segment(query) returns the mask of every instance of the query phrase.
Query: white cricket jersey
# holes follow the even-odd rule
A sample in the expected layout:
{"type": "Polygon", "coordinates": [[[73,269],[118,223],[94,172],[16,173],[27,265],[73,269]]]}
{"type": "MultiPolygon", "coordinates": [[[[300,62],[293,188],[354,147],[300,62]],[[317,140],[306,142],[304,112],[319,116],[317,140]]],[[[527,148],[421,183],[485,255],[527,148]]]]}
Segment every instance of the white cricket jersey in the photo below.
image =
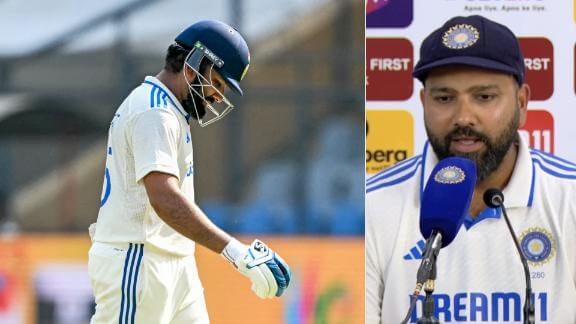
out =
{"type": "Polygon", "coordinates": [[[124,242],[143,243],[154,246],[162,250],[179,255],[190,255],[194,253],[194,242],[175,231],[162,221],[151,206],[142,180],[144,176],[153,171],[168,173],[178,178],[181,190],[188,199],[194,202],[193,173],[193,160],[192,145],[188,121],[190,117],[167,87],[154,77],[148,76],[143,83],[130,94],[119,107],[111,123],[108,138],[107,156],[104,182],[94,241],[120,243],[124,242]]]}
{"type": "MultiPolygon", "coordinates": [[[[529,261],[535,305],[535,323],[567,324],[576,322],[576,165],[552,155],[531,149],[521,140],[519,153],[511,179],[504,190],[505,202],[512,226],[529,261]]],[[[424,186],[438,159],[427,142],[423,153],[383,171],[367,180],[366,217],[366,323],[400,323],[408,311],[410,295],[415,289],[416,273],[420,263],[425,242],[419,230],[420,201],[424,186]]],[[[441,322],[508,322],[521,323],[525,293],[525,278],[522,265],[505,222],[498,209],[487,208],[474,220],[468,216],[453,242],[440,251],[437,262],[437,276],[435,294],[437,316],[441,322]]],[[[416,311],[412,313],[410,324],[422,317],[423,290],[416,311]]]]}

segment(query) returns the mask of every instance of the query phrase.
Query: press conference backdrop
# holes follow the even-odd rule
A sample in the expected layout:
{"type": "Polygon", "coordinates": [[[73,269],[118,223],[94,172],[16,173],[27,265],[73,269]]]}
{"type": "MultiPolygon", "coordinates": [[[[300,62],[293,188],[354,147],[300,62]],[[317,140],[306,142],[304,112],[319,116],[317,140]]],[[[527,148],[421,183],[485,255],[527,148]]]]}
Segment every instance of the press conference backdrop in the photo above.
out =
{"type": "Polygon", "coordinates": [[[508,26],[519,38],[527,70],[526,82],[530,85],[532,96],[529,106],[528,121],[521,131],[521,135],[526,138],[532,147],[558,155],[572,161],[576,161],[576,152],[573,141],[576,136],[576,73],[575,69],[576,53],[576,1],[531,0],[515,1],[489,0],[440,0],[426,1],[404,0],[380,0],[366,2],[366,107],[367,121],[366,174],[370,175],[421,152],[426,139],[421,106],[419,99],[420,83],[411,77],[412,70],[419,58],[419,46],[425,37],[453,16],[482,15],[508,26]]]}

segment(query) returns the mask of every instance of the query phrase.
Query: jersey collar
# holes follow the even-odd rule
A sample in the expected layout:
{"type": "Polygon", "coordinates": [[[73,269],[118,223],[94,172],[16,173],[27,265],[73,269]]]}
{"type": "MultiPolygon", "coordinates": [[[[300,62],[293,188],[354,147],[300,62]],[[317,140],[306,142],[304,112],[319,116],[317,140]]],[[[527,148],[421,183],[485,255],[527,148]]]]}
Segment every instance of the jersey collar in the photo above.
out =
{"type": "MultiPolygon", "coordinates": [[[[530,155],[529,148],[522,136],[520,136],[519,152],[513,172],[509,182],[503,191],[505,199],[505,205],[508,208],[523,207],[531,207],[533,202],[535,179],[535,175],[534,166],[530,155]]],[[[422,172],[420,182],[420,197],[422,197],[423,190],[433,169],[438,162],[438,158],[431,147],[428,141],[425,142],[423,153],[423,161],[422,172]]],[[[494,215],[499,217],[499,213],[494,215]]]]}
{"type": "Polygon", "coordinates": [[[168,94],[168,98],[172,105],[171,105],[178,113],[180,115],[185,119],[188,124],[191,117],[185,110],[182,106],[180,102],[176,97],[170,90],[170,89],[163,84],[160,80],[153,76],[146,76],[144,82],[145,84],[149,84],[153,86],[157,86],[163,90],[168,94]]]}

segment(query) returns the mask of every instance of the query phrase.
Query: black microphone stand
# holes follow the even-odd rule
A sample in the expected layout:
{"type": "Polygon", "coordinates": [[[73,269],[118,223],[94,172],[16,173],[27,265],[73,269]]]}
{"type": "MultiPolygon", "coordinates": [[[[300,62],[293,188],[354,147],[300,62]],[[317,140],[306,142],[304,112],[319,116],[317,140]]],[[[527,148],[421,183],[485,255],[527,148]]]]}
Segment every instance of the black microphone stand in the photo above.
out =
{"type": "Polygon", "coordinates": [[[434,316],[435,310],[435,304],[433,296],[434,288],[434,284],[436,277],[436,260],[437,254],[433,254],[432,267],[429,278],[426,282],[424,286],[424,290],[426,294],[424,301],[423,310],[423,316],[417,320],[417,324],[440,324],[439,320],[434,316]]]}
{"type": "Polygon", "coordinates": [[[525,273],[526,283],[526,292],[525,301],[523,309],[524,320],[523,323],[526,324],[535,324],[535,313],[534,304],[532,298],[532,292],[530,276],[528,265],[526,260],[523,256],[518,240],[514,234],[513,230],[503,203],[503,201],[500,201],[500,207],[504,215],[505,220],[514,242],[517,250],[520,255],[521,260],[523,265],[523,269],[525,273]]]}
{"type": "Polygon", "coordinates": [[[435,305],[432,295],[434,288],[434,281],[436,278],[436,260],[442,245],[442,235],[438,230],[433,230],[431,234],[427,239],[424,253],[421,264],[417,272],[417,283],[415,291],[411,297],[411,301],[409,309],[404,319],[400,324],[406,324],[410,319],[411,314],[415,307],[421,290],[424,286],[426,292],[426,296],[424,304],[424,322],[422,322],[419,318],[418,323],[429,323],[435,324],[439,321],[433,317],[435,305]],[[434,322],[427,322],[427,315],[434,322]]]}
{"type": "Polygon", "coordinates": [[[492,188],[487,190],[484,194],[484,201],[486,205],[492,208],[500,208],[504,216],[507,226],[512,237],[517,251],[521,260],[525,276],[526,284],[526,292],[525,301],[523,309],[524,320],[523,321],[524,324],[535,324],[535,309],[532,294],[531,281],[528,263],[521,249],[517,238],[512,228],[504,203],[504,198],[503,194],[500,190],[492,188]]]}

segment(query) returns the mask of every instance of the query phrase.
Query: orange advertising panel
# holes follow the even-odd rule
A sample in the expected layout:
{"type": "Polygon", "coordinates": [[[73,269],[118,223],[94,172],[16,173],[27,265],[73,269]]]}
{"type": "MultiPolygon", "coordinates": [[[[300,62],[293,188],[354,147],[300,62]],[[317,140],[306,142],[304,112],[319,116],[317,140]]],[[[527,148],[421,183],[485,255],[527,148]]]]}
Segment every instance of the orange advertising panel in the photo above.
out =
{"type": "MultiPolygon", "coordinates": [[[[363,323],[364,305],[364,244],[362,238],[288,238],[262,237],[272,248],[279,251],[292,268],[292,285],[282,298],[270,300],[260,300],[250,290],[250,282],[238,273],[219,256],[201,247],[196,250],[200,275],[204,286],[208,310],[213,323],[284,323],[288,324],[329,323],[363,323]]],[[[0,238],[0,323],[9,324],[52,322],[59,323],[87,323],[94,306],[87,271],[87,253],[90,246],[90,240],[85,235],[43,235],[39,236],[20,236],[9,238],[0,238]]]]}

